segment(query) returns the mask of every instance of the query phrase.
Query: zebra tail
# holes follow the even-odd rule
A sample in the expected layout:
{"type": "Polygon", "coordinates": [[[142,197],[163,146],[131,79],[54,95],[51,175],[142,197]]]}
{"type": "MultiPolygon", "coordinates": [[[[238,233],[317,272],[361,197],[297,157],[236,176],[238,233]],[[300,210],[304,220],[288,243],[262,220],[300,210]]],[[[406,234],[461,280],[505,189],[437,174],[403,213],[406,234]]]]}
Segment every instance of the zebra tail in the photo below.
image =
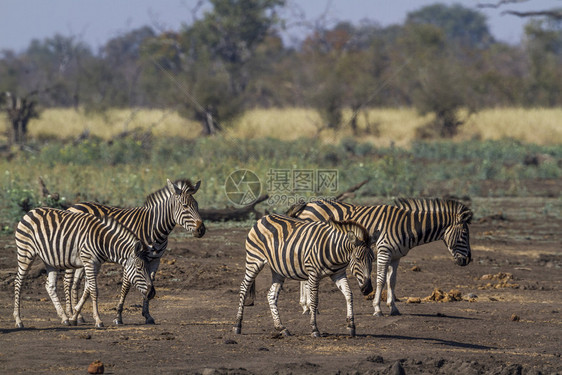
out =
{"type": "Polygon", "coordinates": [[[244,300],[244,306],[252,306],[254,305],[255,295],[255,281],[252,281],[251,285],[250,285],[247,293],[244,300]]]}
{"type": "Polygon", "coordinates": [[[287,210],[286,215],[292,217],[297,217],[300,212],[306,207],[307,203],[298,203],[293,205],[287,210]]]}

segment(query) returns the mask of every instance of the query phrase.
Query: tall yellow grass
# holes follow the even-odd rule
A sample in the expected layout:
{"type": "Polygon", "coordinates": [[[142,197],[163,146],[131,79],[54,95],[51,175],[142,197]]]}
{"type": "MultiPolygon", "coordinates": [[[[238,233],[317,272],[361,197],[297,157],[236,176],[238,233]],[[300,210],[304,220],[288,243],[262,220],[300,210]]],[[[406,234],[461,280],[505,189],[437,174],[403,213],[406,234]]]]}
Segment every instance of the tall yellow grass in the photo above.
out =
{"type": "MultiPolygon", "coordinates": [[[[71,109],[48,109],[42,112],[40,119],[32,120],[29,125],[30,136],[36,138],[49,138],[70,139],[76,137],[86,130],[91,134],[108,140],[124,131],[130,131],[135,129],[150,130],[156,136],[165,136],[191,139],[200,135],[202,129],[198,123],[181,117],[178,113],[173,111],[138,109],[112,109],[103,114],[89,114],[71,109]]],[[[454,140],[459,141],[476,138],[484,140],[510,138],[541,145],[562,144],[562,108],[535,108],[531,109],[517,108],[497,108],[483,110],[470,116],[461,113],[460,117],[467,120],[454,140]]],[[[257,138],[270,137],[285,140],[293,140],[301,138],[319,138],[326,143],[337,143],[344,137],[353,137],[348,121],[351,117],[351,111],[344,111],[344,125],[341,130],[335,131],[321,128],[321,119],[315,110],[303,108],[289,108],[285,109],[255,109],[247,112],[231,124],[222,124],[228,136],[239,138],[257,138]]],[[[392,143],[406,148],[415,138],[415,131],[432,119],[431,115],[421,116],[412,108],[385,109],[377,108],[362,113],[357,120],[361,135],[358,140],[370,142],[378,146],[387,146],[392,143]]],[[[5,118],[0,118],[1,123],[6,124],[5,118]]]]}

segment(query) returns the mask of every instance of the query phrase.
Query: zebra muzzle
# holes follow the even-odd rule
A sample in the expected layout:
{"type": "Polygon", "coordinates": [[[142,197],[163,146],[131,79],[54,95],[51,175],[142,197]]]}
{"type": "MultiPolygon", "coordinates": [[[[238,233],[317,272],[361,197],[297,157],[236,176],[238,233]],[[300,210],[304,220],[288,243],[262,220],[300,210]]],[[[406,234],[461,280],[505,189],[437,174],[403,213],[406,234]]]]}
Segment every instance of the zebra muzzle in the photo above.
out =
{"type": "Polygon", "coordinates": [[[458,256],[456,257],[455,258],[455,263],[459,266],[465,266],[469,264],[471,260],[471,258],[470,257],[458,256]]]}
{"type": "Polygon", "coordinates": [[[201,220],[196,223],[196,227],[194,231],[194,236],[198,238],[203,237],[206,231],[206,229],[204,224],[201,220]]]}
{"type": "Polygon", "coordinates": [[[369,295],[371,292],[372,294],[373,289],[370,277],[367,282],[362,286],[361,287],[361,291],[363,295],[369,295]]]}

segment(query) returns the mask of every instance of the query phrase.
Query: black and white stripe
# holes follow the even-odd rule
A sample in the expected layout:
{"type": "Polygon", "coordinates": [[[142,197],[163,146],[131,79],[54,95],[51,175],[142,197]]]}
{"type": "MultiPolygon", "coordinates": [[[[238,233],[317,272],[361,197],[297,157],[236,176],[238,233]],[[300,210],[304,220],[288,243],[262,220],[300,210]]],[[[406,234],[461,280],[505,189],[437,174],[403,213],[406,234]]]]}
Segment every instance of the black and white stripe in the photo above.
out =
{"type": "Polygon", "coordinates": [[[98,290],[97,285],[97,275],[102,263],[108,261],[121,264],[128,279],[135,285],[145,298],[151,299],[155,294],[148,270],[145,248],[140,240],[132,233],[113,219],[100,219],[91,215],[48,208],[40,208],[29,211],[18,223],[15,236],[17,251],[18,268],[14,283],[15,288],[14,316],[18,329],[23,327],[20,315],[20,305],[22,281],[37,255],[45,264],[48,275],[46,288],[59,316],[65,325],[76,324],[77,317],[87,298],[91,296],[92,300],[94,318],[98,327],[103,326],[97,307],[98,290]],[[86,287],[73,315],[69,319],[59,301],[56,291],[57,274],[59,270],[83,268],[85,269],[86,279],[86,287]]]}
{"type": "MultiPolygon", "coordinates": [[[[396,274],[400,259],[408,253],[411,248],[423,244],[439,240],[443,240],[454,259],[456,264],[462,266],[468,265],[471,260],[471,254],[468,225],[472,217],[472,212],[462,203],[452,200],[430,199],[397,199],[394,205],[361,206],[335,201],[319,201],[293,206],[287,214],[305,220],[327,220],[331,218],[337,220],[353,220],[364,226],[371,233],[380,232],[376,246],[377,268],[377,287],[373,303],[374,307],[374,315],[378,316],[382,315],[380,307],[380,296],[386,280],[388,284],[387,291],[387,304],[390,308],[390,315],[398,315],[399,311],[395,304],[394,290],[396,282],[396,274]]],[[[301,305],[305,312],[309,310],[310,306],[305,285],[301,283],[301,305]]]]}
{"type": "Polygon", "coordinates": [[[277,307],[278,296],[285,279],[306,280],[310,288],[312,311],[310,322],[313,336],[318,337],[319,333],[316,322],[316,308],[318,301],[318,288],[321,277],[330,276],[345,296],[347,307],[347,326],[351,335],[355,335],[355,328],[352,303],[352,294],[347,282],[346,269],[348,265],[352,273],[358,280],[362,293],[369,294],[372,290],[370,275],[372,267],[373,253],[370,247],[371,239],[366,229],[359,224],[349,221],[308,222],[276,214],[263,217],[251,228],[246,241],[246,263],[245,274],[240,290],[239,307],[234,332],[241,333],[244,305],[252,305],[255,293],[255,278],[267,263],[272,270],[272,284],[268,294],[268,299],[276,330],[288,335],[288,331],[281,322],[277,307]]]}
{"type": "MultiPolygon", "coordinates": [[[[168,242],[168,237],[177,224],[193,233],[195,237],[202,237],[206,230],[198,210],[198,204],[193,196],[198,190],[200,186],[200,180],[194,185],[188,180],[178,180],[173,183],[167,179],[167,186],[149,195],[146,199],[144,206],[132,208],[120,208],[98,204],[93,202],[85,202],[74,205],[68,210],[76,212],[84,212],[100,217],[108,216],[114,218],[130,230],[147,246],[151,249],[149,266],[150,274],[153,281],[160,263],[160,259],[166,250],[168,242]]],[[[129,280],[124,275],[121,293],[117,308],[117,314],[114,320],[115,324],[123,324],[122,313],[125,300],[131,285],[129,280]]],[[[76,303],[82,271],[77,269],[72,286],[72,302],[76,303]]],[[[144,298],[142,314],[147,324],[154,324],[154,320],[149,314],[149,300],[144,298]]],[[[66,273],[65,278],[65,293],[68,297],[71,293],[67,290],[73,275],[66,273]]]]}

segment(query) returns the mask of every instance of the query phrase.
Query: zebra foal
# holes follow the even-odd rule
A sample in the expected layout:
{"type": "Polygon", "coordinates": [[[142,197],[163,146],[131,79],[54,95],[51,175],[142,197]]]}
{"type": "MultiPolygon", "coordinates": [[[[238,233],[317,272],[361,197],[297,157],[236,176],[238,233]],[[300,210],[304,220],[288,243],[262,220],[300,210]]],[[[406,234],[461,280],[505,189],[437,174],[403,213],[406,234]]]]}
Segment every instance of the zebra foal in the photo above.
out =
{"type": "Polygon", "coordinates": [[[347,308],[347,329],[351,336],[355,335],[352,294],[347,281],[346,268],[349,266],[353,275],[357,278],[362,293],[366,295],[373,291],[370,276],[374,254],[370,248],[371,238],[364,227],[353,222],[345,221],[308,222],[280,215],[272,214],[262,218],[251,228],[246,241],[246,264],[245,275],[240,288],[239,307],[233,332],[237,334],[241,333],[244,305],[252,305],[255,295],[255,279],[266,263],[270,266],[272,274],[272,284],[267,296],[274,323],[275,329],[286,335],[291,335],[281,321],[277,306],[278,297],[285,279],[307,280],[311,293],[311,314],[310,321],[313,337],[320,337],[316,319],[316,308],[318,301],[318,289],[321,278],[329,276],[345,296],[347,308]]]}
{"type": "MultiPolygon", "coordinates": [[[[112,217],[130,230],[148,247],[152,249],[149,255],[149,270],[152,281],[160,265],[160,260],[167,247],[169,235],[178,223],[189,232],[193,232],[195,237],[201,237],[205,234],[206,229],[198,210],[198,204],[193,195],[198,191],[201,182],[199,181],[194,185],[188,180],[180,180],[172,182],[168,179],[165,187],[149,195],[146,199],[144,206],[132,208],[119,208],[91,202],[78,203],[67,209],[71,211],[88,213],[98,217],[112,217]]],[[[83,270],[77,269],[73,276],[73,271],[68,271],[65,275],[65,293],[67,300],[67,310],[72,310],[71,299],[74,306],[76,303],[80,281],[83,275],[83,270]],[[69,291],[72,283],[72,293],[69,291]]],[[[125,300],[130,288],[130,282],[124,273],[121,291],[114,323],[119,325],[123,324],[122,313],[125,300]]],[[[149,311],[149,300],[144,297],[142,313],[146,324],[154,324],[154,320],[149,311]]]]}
{"type": "Polygon", "coordinates": [[[44,262],[48,275],[46,286],[47,291],[63,324],[68,325],[76,325],[78,315],[88,297],[92,298],[93,314],[97,327],[104,327],[100,318],[97,305],[98,292],[97,275],[103,262],[108,261],[121,264],[128,278],[146,298],[151,299],[156,295],[148,271],[143,244],[132,233],[112,219],[101,220],[91,215],[49,208],[38,208],[30,211],[21,219],[16,228],[15,239],[17,250],[18,267],[14,285],[15,294],[14,311],[15,324],[17,328],[23,328],[20,313],[21,289],[22,282],[32,263],[37,256],[44,262]],[[84,292],[75,312],[69,319],[60,303],[56,292],[57,274],[59,270],[83,268],[86,270],[86,284],[84,292]]]}
{"type": "MultiPolygon", "coordinates": [[[[397,199],[394,205],[385,205],[365,206],[325,200],[296,205],[289,209],[288,215],[305,220],[353,220],[366,227],[369,233],[380,232],[376,245],[377,271],[376,293],[373,302],[375,316],[382,316],[380,301],[382,289],[387,283],[387,304],[390,308],[390,315],[400,315],[395,303],[394,291],[396,282],[397,269],[401,258],[407,255],[411,248],[442,239],[458,266],[467,266],[471,260],[471,253],[468,225],[471,221],[473,213],[463,204],[453,200],[431,199],[397,199]]],[[[311,308],[306,284],[301,283],[301,295],[300,302],[304,313],[311,308]]]]}

